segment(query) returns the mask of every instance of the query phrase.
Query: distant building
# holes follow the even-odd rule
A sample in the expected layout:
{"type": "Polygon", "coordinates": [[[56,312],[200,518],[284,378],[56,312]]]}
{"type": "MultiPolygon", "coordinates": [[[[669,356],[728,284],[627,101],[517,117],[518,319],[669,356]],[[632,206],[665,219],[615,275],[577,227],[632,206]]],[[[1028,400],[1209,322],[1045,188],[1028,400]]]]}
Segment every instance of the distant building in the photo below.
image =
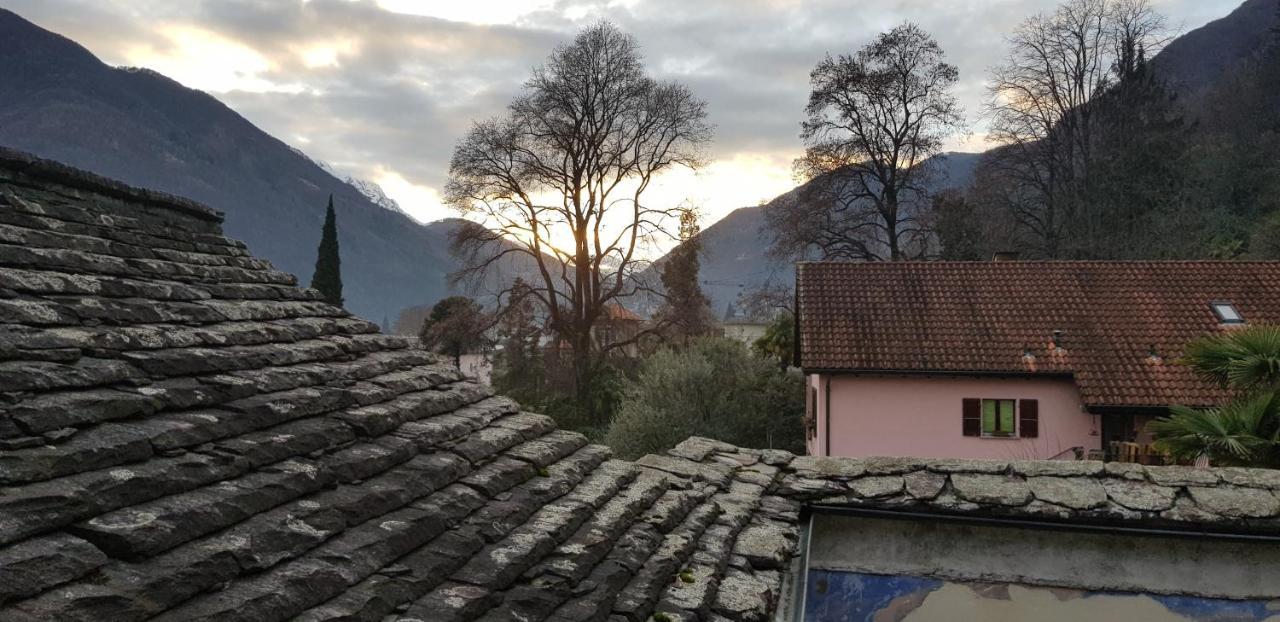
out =
{"type": "Polygon", "coordinates": [[[740,309],[732,303],[729,303],[721,320],[720,325],[725,337],[737,340],[750,345],[763,336],[775,317],[748,313],[740,309]]]}
{"type": "Polygon", "coordinates": [[[1174,404],[1202,407],[1220,404],[1227,394],[1176,362],[1185,344],[1204,335],[1223,332],[1248,323],[1280,323],[1280,262],[1170,261],[1166,262],[1042,261],[987,262],[803,263],[798,265],[799,364],[807,376],[808,449],[811,454],[852,456],[891,455],[939,458],[1055,458],[1099,455],[1145,461],[1151,451],[1144,425],[1174,404]]]}
{"type": "Polygon", "coordinates": [[[618,344],[626,344],[616,349],[618,354],[629,357],[639,356],[638,344],[634,342],[643,327],[644,320],[640,316],[618,303],[607,303],[604,307],[604,314],[597,321],[592,330],[595,341],[602,347],[618,344]]]}

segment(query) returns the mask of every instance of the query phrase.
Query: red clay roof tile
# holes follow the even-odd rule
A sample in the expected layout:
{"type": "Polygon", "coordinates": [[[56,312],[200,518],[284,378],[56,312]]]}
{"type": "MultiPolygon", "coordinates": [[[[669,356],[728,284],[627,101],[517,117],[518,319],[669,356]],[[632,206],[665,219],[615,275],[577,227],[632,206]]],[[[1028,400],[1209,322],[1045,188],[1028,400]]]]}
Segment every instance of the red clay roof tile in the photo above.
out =
{"type": "Polygon", "coordinates": [[[1206,261],[1003,261],[999,262],[914,262],[880,263],[806,262],[797,265],[801,361],[806,370],[993,372],[1073,375],[1088,406],[1213,405],[1225,398],[1225,392],[1177,363],[1185,344],[1204,335],[1233,329],[1220,323],[1209,302],[1231,301],[1249,324],[1280,323],[1280,262],[1206,261]],[[1062,331],[1058,348],[1051,345],[1055,329],[1062,331]]]}

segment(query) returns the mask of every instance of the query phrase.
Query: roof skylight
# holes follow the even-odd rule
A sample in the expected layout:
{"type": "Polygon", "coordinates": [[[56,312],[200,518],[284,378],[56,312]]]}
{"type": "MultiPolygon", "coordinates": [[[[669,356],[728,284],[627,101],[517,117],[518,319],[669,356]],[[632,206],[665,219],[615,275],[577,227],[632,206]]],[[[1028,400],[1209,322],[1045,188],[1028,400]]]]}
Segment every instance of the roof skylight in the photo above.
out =
{"type": "Polygon", "coordinates": [[[1246,322],[1243,317],[1231,302],[1223,301],[1215,301],[1210,303],[1212,310],[1222,323],[1227,324],[1237,324],[1246,322]]]}

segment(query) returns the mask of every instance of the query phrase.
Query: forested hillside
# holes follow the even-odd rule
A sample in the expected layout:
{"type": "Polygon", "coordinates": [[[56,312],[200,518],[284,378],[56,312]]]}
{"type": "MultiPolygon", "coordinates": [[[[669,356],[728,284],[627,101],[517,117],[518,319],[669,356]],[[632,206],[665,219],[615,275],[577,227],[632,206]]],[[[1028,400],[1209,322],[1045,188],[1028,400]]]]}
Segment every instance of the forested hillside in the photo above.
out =
{"type": "MultiPolygon", "coordinates": [[[[1031,101],[997,110],[994,133],[1002,144],[985,155],[969,188],[943,198],[938,214],[943,258],[981,259],[998,250],[1015,250],[1030,258],[1127,259],[1152,258],[1280,258],[1280,87],[1280,1],[1250,0],[1228,16],[1175,39],[1148,63],[1140,43],[1121,54],[1105,56],[1105,83],[1080,104],[1046,116],[1037,113],[1050,107],[1031,101]]],[[[1015,63],[1001,67],[1010,92],[1056,76],[1030,74],[1015,63]]],[[[1023,41],[1015,55],[1036,47],[1039,41],[1023,41]]]]}

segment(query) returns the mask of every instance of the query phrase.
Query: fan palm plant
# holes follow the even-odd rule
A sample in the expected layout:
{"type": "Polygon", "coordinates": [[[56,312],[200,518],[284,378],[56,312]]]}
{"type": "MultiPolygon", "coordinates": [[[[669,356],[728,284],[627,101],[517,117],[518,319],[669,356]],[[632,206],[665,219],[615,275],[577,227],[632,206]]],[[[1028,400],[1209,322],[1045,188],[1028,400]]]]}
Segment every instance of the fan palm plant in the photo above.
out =
{"type": "Polygon", "coordinates": [[[1179,458],[1192,459],[1205,454],[1217,465],[1258,466],[1280,468],[1280,413],[1280,394],[1269,391],[1236,399],[1220,408],[1202,410],[1180,406],[1172,406],[1170,416],[1151,422],[1149,429],[1155,436],[1158,446],[1179,458]]]}
{"type": "Polygon", "coordinates": [[[1184,362],[1205,378],[1238,391],[1273,390],[1280,387],[1280,326],[1260,325],[1237,330],[1221,335],[1208,336],[1191,343],[1187,347],[1184,362]]]}
{"type": "Polygon", "coordinates": [[[1154,421],[1149,425],[1159,447],[1182,459],[1194,459],[1203,455],[1218,464],[1280,468],[1280,326],[1255,326],[1220,335],[1205,337],[1188,345],[1182,363],[1190,366],[1200,375],[1233,391],[1236,397],[1224,406],[1213,409],[1196,409],[1183,406],[1171,407],[1169,416],[1154,421]]]}

